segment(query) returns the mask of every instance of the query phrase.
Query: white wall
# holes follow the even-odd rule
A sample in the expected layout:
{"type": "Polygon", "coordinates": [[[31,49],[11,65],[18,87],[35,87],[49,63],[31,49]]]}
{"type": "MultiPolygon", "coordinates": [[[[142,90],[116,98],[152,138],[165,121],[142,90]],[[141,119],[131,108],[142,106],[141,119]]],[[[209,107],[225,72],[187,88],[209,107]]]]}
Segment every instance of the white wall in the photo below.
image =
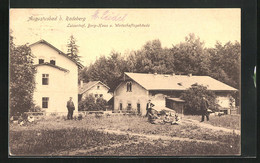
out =
{"type": "MultiPolygon", "coordinates": [[[[230,108],[230,101],[231,103],[230,98],[232,97],[226,96],[217,96],[216,101],[217,99],[217,105],[218,103],[221,107],[226,108],[230,108]]],[[[235,106],[235,100],[232,101],[234,101],[232,105],[234,108],[235,106]]]]}
{"type": "Polygon", "coordinates": [[[122,82],[119,86],[114,92],[114,110],[119,110],[120,105],[118,104],[122,103],[123,105],[123,110],[126,110],[127,108],[128,103],[131,103],[132,105],[132,109],[136,111],[137,111],[137,103],[140,103],[140,106],[141,114],[144,115],[146,114],[146,105],[148,101],[148,91],[146,90],[138,84],[136,82],[132,81],[132,92],[127,92],[126,82],[122,82]]]}
{"type": "Polygon", "coordinates": [[[96,95],[97,93],[99,98],[100,94],[103,94],[103,100],[104,98],[107,102],[108,101],[112,98],[112,94],[107,92],[109,91],[107,87],[106,87],[100,83],[99,83],[95,85],[90,89],[84,93],[83,92],[82,99],[84,99],[91,94],[93,94],[94,98],[95,97],[95,93],[96,95]],[[96,88],[99,86],[99,89],[96,88]]]}
{"type": "Polygon", "coordinates": [[[66,103],[69,99],[69,97],[73,97],[73,101],[75,106],[75,111],[79,110],[78,109],[78,69],[76,64],[67,58],[58,53],[58,52],[45,44],[41,43],[31,46],[32,53],[35,57],[34,60],[34,64],[38,64],[38,59],[44,57],[44,61],[48,63],[51,58],[55,58],[56,64],[58,66],[69,70],[69,72],[65,72],[53,67],[45,65],[35,67],[37,71],[36,76],[36,87],[34,95],[34,99],[37,105],[42,106],[42,97],[49,97],[49,109],[46,109],[46,112],[67,112],[66,103]],[[49,85],[42,85],[42,74],[49,74],[49,85]]]}

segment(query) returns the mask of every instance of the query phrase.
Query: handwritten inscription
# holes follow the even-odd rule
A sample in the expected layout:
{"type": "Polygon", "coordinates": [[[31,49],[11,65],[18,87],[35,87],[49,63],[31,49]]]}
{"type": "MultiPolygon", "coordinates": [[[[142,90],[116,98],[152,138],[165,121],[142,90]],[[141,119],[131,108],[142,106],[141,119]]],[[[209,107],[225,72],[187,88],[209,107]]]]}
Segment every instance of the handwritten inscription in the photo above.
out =
{"type": "Polygon", "coordinates": [[[92,14],[92,19],[98,19],[105,20],[120,21],[124,21],[127,16],[127,14],[122,15],[118,14],[115,13],[108,10],[101,12],[98,10],[97,9],[93,15],[92,14]]]}

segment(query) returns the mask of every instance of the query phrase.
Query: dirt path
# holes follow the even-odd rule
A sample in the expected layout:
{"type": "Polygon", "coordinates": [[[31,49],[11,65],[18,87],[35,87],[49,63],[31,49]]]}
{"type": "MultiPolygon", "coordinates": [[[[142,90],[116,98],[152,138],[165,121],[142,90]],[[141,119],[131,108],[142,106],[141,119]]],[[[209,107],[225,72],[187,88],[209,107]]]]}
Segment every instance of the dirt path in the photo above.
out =
{"type": "Polygon", "coordinates": [[[167,141],[181,141],[196,142],[211,143],[209,144],[218,143],[222,143],[218,141],[205,140],[195,139],[193,139],[180,137],[176,137],[166,136],[156,134],[152,135],[148,134],[141,134],[130,132],[122,131],[118,130],[102,129],[98,129],[98,131],[103,132],[105,132],[111,134],[123,135],[127,135],[131,137],[137,136],[135,137],[143,138],[151,140],[159,140],[159,139],[167,141]]]}
{"type": "Polygon", "coordinates": [[[240,135],[240,130],[230,129],[223,127],[214,126],[210,124],[204,123],[202,123],[196,120],[190,119],[184,119],[183,118],[182,123],[188,123],[195,124],[200,127],[209,129],[217,131],[222,131],[226,132],[233,133],[240,135]]]}

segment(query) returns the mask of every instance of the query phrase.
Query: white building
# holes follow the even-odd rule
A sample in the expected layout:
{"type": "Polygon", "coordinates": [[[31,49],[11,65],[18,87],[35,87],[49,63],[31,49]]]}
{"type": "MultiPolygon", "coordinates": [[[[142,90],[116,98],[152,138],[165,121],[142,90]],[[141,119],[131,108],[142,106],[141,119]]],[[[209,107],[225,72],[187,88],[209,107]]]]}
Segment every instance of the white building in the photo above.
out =
{"type": "Polygon", "coordinates": [[[35,78],[36,86],[33,98],[36,105],[41,107],[46,113],[63,113],[67,112],[66,104],[70,97],[72,96],[75,107],[75,112],[79,111],[78,110],[78,68],[84,67],[79,63],[73,60],[64,53],[49,43],[44,40],[41,40],[37,42],[30,45],[31,50],[33,55],[35,56],[34,60],[34,64],[36,67],[37,73],[36,71],[35,78]]]}
{"type": "Polygon", "coordinates": [[[166,97],[170,97],[176,101],[184,102],[179,98],[182,92],[190,88],[193,84],[197,84],[201,85],[206,86],[208,90],[214,91],[217,97],[216,98],[220,107],[224,108],[230,108],[231,102],[233,106],[235,106],[234,99],[229,94],[233,92],[238,90],[221,82],[208,76],[202,76],[182,75],[173,75],[156,74],[134,73],[124,73],[124,77],[122,82],[113,90],[114,94],[114,111],[133,111],[145,115],[146,111],[146,104],[150,98],[156,107],[166,107],[166,97]]]}
{"type": "Polygon", "coordinates": [[[79,91],[79,96],[80,100],[84,100],[87,97],[91,95],[92,95],[96,98],[102,98],[108,101],[112,98],[112,94],[108,92],[110,88],[105,84],[100,81],[90,81],[87,83],[83,83],[83,81],[80,82],[78,93],[79,91]]]}

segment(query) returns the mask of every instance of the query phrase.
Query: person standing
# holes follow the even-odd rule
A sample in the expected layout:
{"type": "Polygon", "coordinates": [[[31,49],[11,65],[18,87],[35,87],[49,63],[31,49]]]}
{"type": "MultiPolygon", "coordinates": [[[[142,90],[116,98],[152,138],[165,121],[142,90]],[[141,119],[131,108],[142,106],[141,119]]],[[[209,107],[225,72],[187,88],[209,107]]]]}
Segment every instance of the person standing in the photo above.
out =
{"type": "Polygon", "coordinates": [[[67,105],[68,113],[67,118],[68,120],[73,119],[73,112],[75,109],[74,102],[73,104],[72,98],[71,96],[69,101],[67,101],[67,105]]]}
{"type": "Polygon", "coordinates": [[[146,111],[146,118],[150,112],[151,113],[152,108],[154,105],[155,104],[151,103],[151,99],[149,99],[147,104],[146,109],[147,113],[146,111]]]}
{"type": "Polygon", "coordinates": [[[209,115],[208,110],[209,104],[206,98],[204,97],[206,96],[201,97],[204,98],[202,100],[201,109],[202,117],[201,122],[205,121],[204,120],[205,115],[207,119],[208,122],[209,120],[209,115]]]}

